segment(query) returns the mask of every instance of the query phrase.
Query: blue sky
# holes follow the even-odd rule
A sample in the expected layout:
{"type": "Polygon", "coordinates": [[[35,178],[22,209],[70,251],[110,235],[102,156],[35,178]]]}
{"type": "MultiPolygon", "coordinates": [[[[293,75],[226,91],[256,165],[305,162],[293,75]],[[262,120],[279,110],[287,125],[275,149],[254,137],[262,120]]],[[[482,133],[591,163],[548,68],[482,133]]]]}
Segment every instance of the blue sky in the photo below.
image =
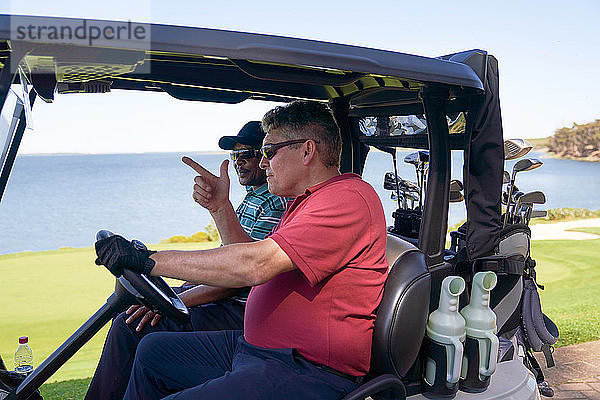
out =
{"type": "MultiPolygon", "coordinates": [[[[596,21],[600,15],[600,2],[595,0],[563,2],[553,1],[510,1],[494,2],[461,0],[453,1],[321,1],[305,0],[301,2],[267,1],[104,1],[100,2],[23,0],[5,2],[0,3],[0,13],[66,16],[176,24],[291,36],[364,46],[427,56],[435,56],[475,48],[485,49],[498,58],[500,70],[500,91],[505,137],[543,137],[551,135],[555,129],[576,123],[585,123],[600,118],[600,80],[596,75],[600,60],[600,24],[596,21]]],[[[57,95],[54,104],[35,103],[34,112],[35,129],[27,133],[21,148],[21,153],[78,152],[123,152],[215,150],[219,135],[234,134],[248,119],[258,119],[274,104],[257,102],[231,106],[178,101],[165,94],[144,95],[114,92],[100,95],[57,95]],[[169,135],[151,135],[166,130],[169,135]]]]}

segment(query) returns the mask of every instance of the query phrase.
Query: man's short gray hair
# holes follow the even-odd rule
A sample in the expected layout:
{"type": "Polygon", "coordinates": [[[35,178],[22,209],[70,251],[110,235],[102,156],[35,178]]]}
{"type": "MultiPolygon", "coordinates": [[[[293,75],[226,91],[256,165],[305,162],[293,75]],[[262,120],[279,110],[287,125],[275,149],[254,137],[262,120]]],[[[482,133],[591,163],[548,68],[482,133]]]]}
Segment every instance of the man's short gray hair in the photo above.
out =
{"type": "Polygon", "coordinates": [[[341,138],[339,128],[330,109],[325,104],[317,102],[299,101],[295,101],[283,106],[279,106],[267,112],[263,118],[262,123],[263,130],[267,133],[274,129],[278,129],[282,136],[289,140],[300,139],[311,139],[317,142],[317,151],[321,160],[326,167],[334,167],[339,168],[340,164],[341,150],[341,138]]]}

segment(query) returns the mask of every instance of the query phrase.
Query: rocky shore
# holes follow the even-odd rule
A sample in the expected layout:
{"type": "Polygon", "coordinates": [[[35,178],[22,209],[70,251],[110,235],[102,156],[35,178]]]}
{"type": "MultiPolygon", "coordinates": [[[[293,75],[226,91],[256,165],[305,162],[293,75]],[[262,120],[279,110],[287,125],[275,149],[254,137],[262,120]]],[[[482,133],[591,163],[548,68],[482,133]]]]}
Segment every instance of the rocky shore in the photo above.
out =
{"type": "Polygon", "coordinates": [[[551,151],[547,146],[536,146],[534,147],[534,151],[545,153],[549,157],[560,159],[566,159],[580,161],[596,162],[600,162],[600,152],[595,152],[589,155],[584,157],[580,157],[566,153],[559,154],[551,151]]]}

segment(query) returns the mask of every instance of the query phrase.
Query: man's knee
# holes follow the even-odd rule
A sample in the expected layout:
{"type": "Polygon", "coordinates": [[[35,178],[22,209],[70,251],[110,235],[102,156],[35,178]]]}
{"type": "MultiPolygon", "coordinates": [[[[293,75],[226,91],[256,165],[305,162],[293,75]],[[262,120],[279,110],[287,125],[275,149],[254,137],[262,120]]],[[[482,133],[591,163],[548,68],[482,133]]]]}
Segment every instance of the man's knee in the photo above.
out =
{"type": "Polygon", "coordinates": [[[160,332],[153,332],[143,337],[139,343],[137,348],[135,357],[136,361],[140,360],[142,361],[146,359],[150,356],[156,355],[157,350],[160,346],[163,339],[161,338],[163,334],[160,332]]]}

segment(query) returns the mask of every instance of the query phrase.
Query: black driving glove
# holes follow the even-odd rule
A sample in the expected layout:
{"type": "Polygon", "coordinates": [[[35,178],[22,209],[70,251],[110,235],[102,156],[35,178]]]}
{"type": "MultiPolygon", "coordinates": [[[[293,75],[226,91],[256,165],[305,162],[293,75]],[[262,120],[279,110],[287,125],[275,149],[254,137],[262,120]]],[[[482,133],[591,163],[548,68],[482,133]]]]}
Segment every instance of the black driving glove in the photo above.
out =
{"type": "Polygon", "coordinates": [[[136,245],[119,235],[114,235],[96,242],[95,247],[97,256],[96,265],[103,265],[107,267],[111,273],[117,277],[121,276],[124,268],[140,273],[149,274],[155,264],[154,260],[150,259],[149,256],[157,252],[151,251],[136,245]]]}

